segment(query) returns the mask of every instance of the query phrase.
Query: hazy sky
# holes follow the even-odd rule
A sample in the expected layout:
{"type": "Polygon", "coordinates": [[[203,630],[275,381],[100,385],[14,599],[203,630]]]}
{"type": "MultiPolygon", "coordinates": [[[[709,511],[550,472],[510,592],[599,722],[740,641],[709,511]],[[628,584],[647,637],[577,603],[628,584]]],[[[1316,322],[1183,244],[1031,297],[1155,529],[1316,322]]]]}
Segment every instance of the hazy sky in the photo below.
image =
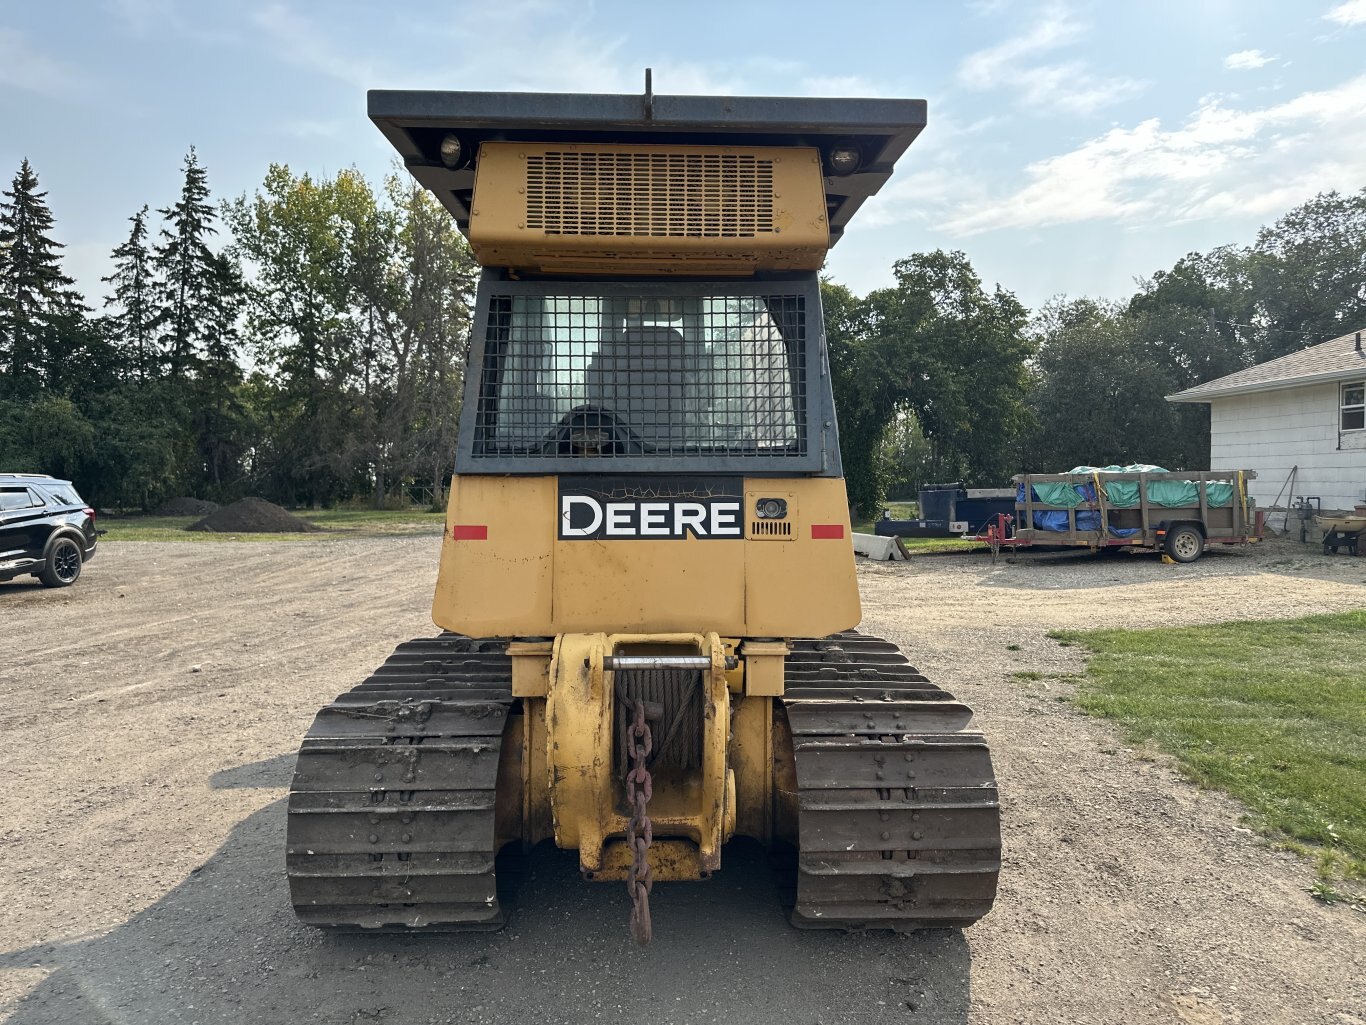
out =
{"type": "Polygon", "coordinates": [[[999,282],[1033,308],[1057,293],[1125,298],[1135,282],[1192,250],[1253,239],[1257,227],[1319,191],[1366,186],[1366,0],[1151,0],[1145,3],[849,0],[845,4],[730,0],[500,0],[417,2],[96,0],[21,4],[0,1],[0,175],[6,182],[26,155],[49,193],[70,272],[93,301],[102,294],[109,252],[126,234],[127,220],[144,202],[155,208],[174,201],[185,149],[197,146],[217,199],[253,190],[272,160],[321,175],[353,164],[377,181],[390,167],[390,147],[364,116],[367,88],[640,92],[648,64],[658,93],[901,96],[928,99],[929,124],[880,198],[862,208],[831,258],[829,272],[861,293],[889,282],[895,259],[934,247],[964,249],[988,283],[999,282]]]}

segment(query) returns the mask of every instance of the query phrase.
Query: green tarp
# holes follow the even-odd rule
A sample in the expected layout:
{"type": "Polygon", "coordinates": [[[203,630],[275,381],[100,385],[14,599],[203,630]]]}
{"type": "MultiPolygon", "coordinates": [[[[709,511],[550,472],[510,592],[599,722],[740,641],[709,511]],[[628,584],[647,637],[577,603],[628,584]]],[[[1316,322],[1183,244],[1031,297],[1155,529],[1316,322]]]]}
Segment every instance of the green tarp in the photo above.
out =
{"type": "MultiPolygon", "coordinates": [[[[1068,483],[1055,482],[1045,483],[1041,482],[1033,485],[1034,496],[1036,500],[1048,506],[1064,508],[1070,508],[1078,506],[1089,500],[1084,491],[1084,487],[1080,489],[1068,483]]],[[[1021,496],[1023,491],[1021,487],[1021,496]]]]}
{"type": "MultiPolygon", "coordinates": [[[[1094,476],[1112,473],[1166,473],[1166,469],[1150,464],[1136,464],[1124,467],[1116,466],[1098,467],[1082,466],[1073,468],[1068,473],[1089,478],[1075,483],[1034,483],[1033,488],[1036,498],[1045,505],[1061,508],[1071,508],[1093,501],[1094,476]]],[[[1194,481],[1162,480],[1147,482],[1147,496],[1150,504],[1171,508],[1192,508],[1200,506],[1199,483],[1194,481]]],[[[1139,483],[1135,481],[1102,481],[1105,501],[1111,508],[1133,508],[1139,505],[1139,483]]],[[[1207,482],[1207,506],[1212,507],[1226,507],[1232,504],[1234,488],[1232,482],[1207,482]]]]}

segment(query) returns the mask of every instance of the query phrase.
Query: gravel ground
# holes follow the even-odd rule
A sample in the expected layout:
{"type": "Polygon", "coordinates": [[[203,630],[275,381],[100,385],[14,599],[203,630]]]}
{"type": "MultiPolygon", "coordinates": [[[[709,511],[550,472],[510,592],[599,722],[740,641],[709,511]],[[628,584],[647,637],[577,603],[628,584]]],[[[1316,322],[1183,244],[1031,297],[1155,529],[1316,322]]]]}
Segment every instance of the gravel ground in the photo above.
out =
{"type": "Polygon", "coordinates": [[[1311,900],[1312,867],[1247,831],[1235,802],[1185,784],[1161,756],[1126,750],[1109,724],[1079,715],[1065,703],[1066,680],[1021,681],[1012,672],[1075,673],[1080,655],[1045,638],[1053,627],[1161,625],[1288,616],[1366,606],[1366,559],[1325,558],[1293,544],[1214,553],[1191,567],[1164,566],[1151,557],[1025,556],[1013,562],[968,553],[860,566],[866,630],[900,642],[922,669],[972,705],[992,742],[1003,796],[1006,850],[1000,898],[994,912],[970,931],[909,936],[805,934],[785,925],[762,850],[733,843],[711,883],[656,889],[656,943],[642,951],[626,939],[623,888],[579,882],[574,854],[537,848],[509,928],[497,934],[424,938],[329,936],[294,923],[283,876],[283,800],[296,744],[317,706],[358,681],[403,638],[432,633],[427,613],[437,557],[434,537],[249,544],[106,544],[76,588],[49,592],[20,581],[0,586],[0,739],[10,800],[0,815],[0,1012],[10,1023],[379,1022],[827,1022],[1308,1023],[1366,1025],[1366,915],[1311,900]]]}

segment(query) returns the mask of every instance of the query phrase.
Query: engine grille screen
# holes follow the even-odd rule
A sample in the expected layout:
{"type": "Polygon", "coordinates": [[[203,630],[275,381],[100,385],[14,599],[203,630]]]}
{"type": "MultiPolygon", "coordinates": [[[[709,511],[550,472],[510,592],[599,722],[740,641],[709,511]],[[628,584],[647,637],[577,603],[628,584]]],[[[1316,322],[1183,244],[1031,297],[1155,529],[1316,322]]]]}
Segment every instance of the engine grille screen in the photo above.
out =
{"type": "Polygon", "coordinates": [[[549,235],[744,238],[774,232],[774,161],[744,153],[552,151],[526,155],[526,226],[549,235]]]}
{"type": "Polygon", "coordinates": [[[805,456],[805,296],[797,295],[695,297],[494,295],[490,299],[472,453],[475,457],[631,460],[697,456],[805,456]]]}

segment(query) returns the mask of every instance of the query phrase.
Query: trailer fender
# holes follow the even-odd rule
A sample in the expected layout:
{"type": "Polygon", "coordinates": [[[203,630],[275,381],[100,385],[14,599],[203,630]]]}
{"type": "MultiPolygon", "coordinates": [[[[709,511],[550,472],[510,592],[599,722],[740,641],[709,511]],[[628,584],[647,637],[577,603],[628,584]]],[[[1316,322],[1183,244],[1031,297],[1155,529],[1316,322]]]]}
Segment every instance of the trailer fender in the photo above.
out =
{"type": "Polygon", "coordinates": [[[1181,526],[1190,526],[1197,530],[1203,538],[1207,538],[1207,531],[1204,523],[1197,519],[1171,519],[1159,521],[1154,533],[1160,543],[1165,541],[1166,536],[1181,526]]]}

